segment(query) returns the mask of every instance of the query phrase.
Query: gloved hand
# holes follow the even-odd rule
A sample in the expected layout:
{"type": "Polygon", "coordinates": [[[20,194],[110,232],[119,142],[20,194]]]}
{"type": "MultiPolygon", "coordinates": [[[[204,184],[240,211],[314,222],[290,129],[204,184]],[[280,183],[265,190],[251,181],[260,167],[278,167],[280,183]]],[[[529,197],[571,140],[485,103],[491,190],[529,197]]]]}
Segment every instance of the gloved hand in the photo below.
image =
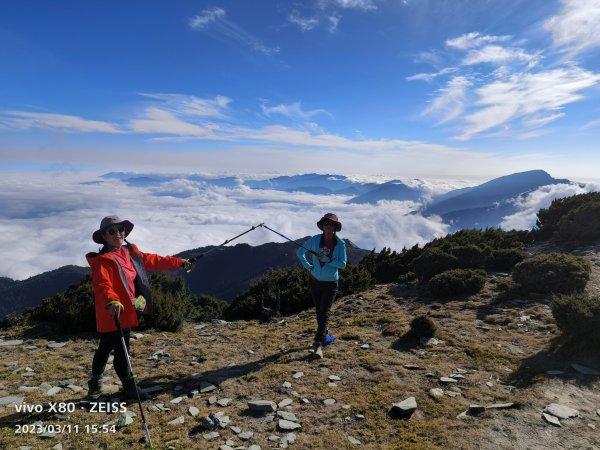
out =
{"type": "Polygon", "coordinates": [[[124,310],[124,306],[119,302],[115,301],[112,301],[107,304],[106,308],[109,312],[110,315],[114,318],[118,318],[120,317],[120,313],[124,310]]]}
{"type": "Polygon", "coordinates": [[[192,269],[193,265],[196,261],[196,259],[197,258],[193,257],[188,259],[183,259],[182,266],[182,267],[185,271],[189,273],[192,269]]]}

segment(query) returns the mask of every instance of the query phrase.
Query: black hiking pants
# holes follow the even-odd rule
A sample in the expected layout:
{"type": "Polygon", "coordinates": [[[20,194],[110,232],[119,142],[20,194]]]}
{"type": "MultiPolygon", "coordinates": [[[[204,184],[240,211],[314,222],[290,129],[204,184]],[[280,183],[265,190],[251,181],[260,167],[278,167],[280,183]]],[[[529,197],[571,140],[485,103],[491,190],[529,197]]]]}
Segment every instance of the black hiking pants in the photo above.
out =
{"type": "MultiPolygon", "coordinates": [[[[95,379],[100,379],[105,369],[111,351],[114,351],[114,356],[113,365],[117,374],[122,381],[130,378],[130,373],[126,358],[121,341],[121,336],[118,330],[114,332],[104,333],[100,333],[100,341],[99,346],[94,355],[92,366],[92,377],[95,379]]],[[[128,328],[123,330],[127,351],[129,352],[130,329],[128,328]]]]}
{"type": "Polygon", "coordinates": [[[310,283],[310,288],[314,304],[316,309],[317,329],[314,340],[317,343],[323,343],[326,338],[328,330],[328,325],[331,307],[335,298],[338,288],[338,284],[336,281],[332,282],[320,281],[311,278],[310,283]]]}

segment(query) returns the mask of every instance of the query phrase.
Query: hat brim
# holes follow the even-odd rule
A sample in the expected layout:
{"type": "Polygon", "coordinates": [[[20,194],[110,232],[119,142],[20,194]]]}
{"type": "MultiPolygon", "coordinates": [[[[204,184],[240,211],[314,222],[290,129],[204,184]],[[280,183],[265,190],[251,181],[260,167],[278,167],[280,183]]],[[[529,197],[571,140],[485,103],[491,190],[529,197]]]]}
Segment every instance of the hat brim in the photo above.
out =
{"type": "Polygon", "coordinates": [[[94,242],[100,244],[104,244],[105,242],[102,235],[106,229],[116,225],[124,225],[125,229],[125,238],[129,235],[132,230],[134,226],[130,221],[126,220],[118,223],[114,223],[100,229],[94,232],[92,237],[94,242]]]}
{"type": "Polygon", "coordinates": [[[323,218],[317,222],[317,226],[322,232],[323,230],[323,224],[324,220],[326,220],[336,223],[335,230],[337,232],[341,231],[342,227],[342,225],[341,223],[328,218],[323,218]]]}

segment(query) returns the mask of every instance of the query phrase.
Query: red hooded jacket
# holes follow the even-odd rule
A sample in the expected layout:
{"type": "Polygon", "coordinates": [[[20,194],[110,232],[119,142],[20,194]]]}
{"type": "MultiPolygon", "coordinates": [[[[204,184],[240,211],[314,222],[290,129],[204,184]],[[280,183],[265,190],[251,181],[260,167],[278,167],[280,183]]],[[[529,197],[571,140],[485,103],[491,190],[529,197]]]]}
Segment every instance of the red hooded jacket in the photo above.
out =
{"type": "MultiPolygon", "coordinates": [[[[95,299],[96,326],[99,333],[113,332],[117,330],[115,323],[107,308],[109,303],[115,301],[124,305],[119,318],[123,329],[134,327],[138,325],[137,314],[131,300],[135,295],[130,295],[126,282],[121,275],[119,265],[109,251],[105,253],[87,253],[86,258],[91,268],[92,276],[92,281],[95,299]]],[[[182,266],[183,259],[170,256],[163,257],[155,254],[141,253],[135,244],[128,244],[127,247],[131,253],[132,261],[139,260],[144,264],[141,272],[145,269],[154,270],[175,270],[182,266]]],[[[139,277],[147,279],[146,273],[140,273],[136,266],[139,277]]]]}

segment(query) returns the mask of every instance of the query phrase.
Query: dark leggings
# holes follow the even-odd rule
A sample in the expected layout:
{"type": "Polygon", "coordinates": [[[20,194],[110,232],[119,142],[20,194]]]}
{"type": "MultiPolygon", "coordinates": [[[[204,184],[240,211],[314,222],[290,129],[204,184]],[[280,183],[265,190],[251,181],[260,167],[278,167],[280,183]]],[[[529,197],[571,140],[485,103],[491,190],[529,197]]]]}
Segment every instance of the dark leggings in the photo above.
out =
{"type": "MultiPolygon", "coordinates": [[[[92,374],[93,378],[98,379],[102,376],[110,354],[114,349],[114,358],[113,365],[116,372],[121,380],[125,380],[130,377],[130,373],[126,358],[121,341],[121,336],[119,331],[107,333],[100,333],[100,341],[99,346],[94,355],[92,367],[92,374]]],[[[123,329],[127,350],[129,353],[129,348],[130,328],[123,329]]]]}
{"type": "Polygon", "coordinates": [[[326,338],[328,330],[328,325],[331,307],[335,298],[338,287],[338,282],[327,282],[311,279],[310,283],[310,287],[313,300],[316,309],[317,329],[314,340],[315,342],[320,343],[324,342],[326,338]]]}

